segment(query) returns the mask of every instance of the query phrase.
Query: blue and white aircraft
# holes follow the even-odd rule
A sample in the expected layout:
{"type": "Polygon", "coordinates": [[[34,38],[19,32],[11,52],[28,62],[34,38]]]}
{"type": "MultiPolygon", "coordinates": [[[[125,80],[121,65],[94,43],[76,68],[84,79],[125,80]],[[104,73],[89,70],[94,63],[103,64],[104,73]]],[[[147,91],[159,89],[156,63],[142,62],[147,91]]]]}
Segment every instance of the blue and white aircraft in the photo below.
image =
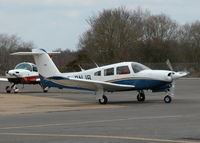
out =
{"type": "Polygon", "coordinates": [[[166,92],[166,96],[164,98],[165,103],[170,103],[174,95],[173,90],[174,92],[174,81],[179,78],[180,78],[189,74],[188,72],[175,72],[172,70],[153,70],[142,64],[135,62],[123,62],[109,65],[95,68],[87,70],[83,70],[79,72],[63,73],[60,72],[46,51],[42,49],[33,49],[32,52],[21,52],[11,54],[13,55],[33,55],[36,64],[40,75],[42,85],[44,86],[61,88],[69,88],[81,90],[86,90],[95,92],[97,98],[100,104],[106,104],[108,100],[104,93],[108,92],[127,91],[134,90],[138,92],[137,99],[140,103],[141,102],[145,101],[145,97],[144,90],[150,90],[153,92],[166,92]]]}

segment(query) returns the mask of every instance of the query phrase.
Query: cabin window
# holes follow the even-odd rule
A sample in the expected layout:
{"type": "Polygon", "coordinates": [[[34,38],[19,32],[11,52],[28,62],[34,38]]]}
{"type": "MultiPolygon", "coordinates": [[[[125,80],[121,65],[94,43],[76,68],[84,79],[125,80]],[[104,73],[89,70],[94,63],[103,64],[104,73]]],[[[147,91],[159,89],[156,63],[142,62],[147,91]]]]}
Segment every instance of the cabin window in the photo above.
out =
{"type": "Polygon", "coordinates": [[[123,74],[130,74],[130,71],[128,66],[119,66],[121,67],[117,67],[117,73],[118,75],[123,74]]]}
{"type": "Polygon", "coordinates": [[[38,72],[37,67],[33,65],[33,70],[34,72],[38,72]]]}
{"type": "Polygon", "coordinates": [[[101,76],[101,71],[98,71],[94,73],[94,76],[101,76]]]}
{"type": "Polygon", "coordinates": [[[104,76],[107,76],[114,75],[114,68],[108,68],[110,69],[105,69],[104,72],[104,76]]]}

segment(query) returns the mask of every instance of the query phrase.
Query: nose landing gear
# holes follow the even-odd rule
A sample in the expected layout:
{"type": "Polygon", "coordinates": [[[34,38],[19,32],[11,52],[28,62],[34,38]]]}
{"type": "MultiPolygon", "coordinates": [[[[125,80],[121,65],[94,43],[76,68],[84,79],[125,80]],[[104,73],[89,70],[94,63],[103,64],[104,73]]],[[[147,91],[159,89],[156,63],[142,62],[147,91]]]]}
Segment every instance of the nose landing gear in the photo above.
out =
{"type": "Polygon", "coordinates": [[[19,91],[19,90],[16,85],[17,84],[13,84],[10,86],[6,86],[5,89],[7,93],[11,93],[12,89],[14,93],[18,93],[19,91]]]}
{"type": "Polygon", "coordinates": [[[164,98],[164,102],[167,103],[171,103],[172,99],[172,98],[174,95],[174,90],[175,92],[174,86],[174,85],[166,91],[167,94],[164,98]]]}
{"type": "Polygon", "coordinates": [[[164,98],[164,102],[167,103],[171,103],[172,99],[172,97],[168,95],[167,94],[164,98]]]}

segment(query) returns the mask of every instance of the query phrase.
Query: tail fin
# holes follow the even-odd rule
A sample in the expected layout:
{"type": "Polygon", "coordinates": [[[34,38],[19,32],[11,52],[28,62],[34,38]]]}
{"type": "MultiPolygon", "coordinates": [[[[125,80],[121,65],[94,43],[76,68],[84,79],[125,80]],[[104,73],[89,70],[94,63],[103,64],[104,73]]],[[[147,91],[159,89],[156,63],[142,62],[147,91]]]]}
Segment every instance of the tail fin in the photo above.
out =
{"type": "Polygon", "coordinates": [[[33,55],[34,59],[38,69],[39,74],[44,77],[48,77],[61,75],[60,74],[60,72],[48,54],[54,54],[59,52],[55,52],[47,53],[45,50],[41,49],[32,49],[32,52],[19,52],[11,54],[12,55],[33,55]]]}

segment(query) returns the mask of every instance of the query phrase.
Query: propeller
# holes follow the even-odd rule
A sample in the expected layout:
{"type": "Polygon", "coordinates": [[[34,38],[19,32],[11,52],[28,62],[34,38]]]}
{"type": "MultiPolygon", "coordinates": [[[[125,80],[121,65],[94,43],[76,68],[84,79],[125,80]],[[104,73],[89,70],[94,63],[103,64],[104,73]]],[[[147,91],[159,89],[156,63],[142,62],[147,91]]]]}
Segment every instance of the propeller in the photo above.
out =
{"type": "Polygon", "coordinates": [[[169,73],[167,73],[169,74],[167,75],[171,77],[172,85],[170,90],[172,95],[174,95],[175,89],[175,80],[182,77],[187,75],[191,73],[187,71],[188,70],[176,72],[174,71],[171,63],[169,59],[168,60],[167,58],[166,63],[171,72],[169,73]]]}
{"type": "Polygon", "coordinates": [[[169,59],[168,60],[167,58],[166,63],[168,67],[171,71],[168,75],[169,76],[170,76],[172,81],[172,85],[170,90],[172,95],[173,96],[175,92],[175,80],[173,76],[173,75],[176,73],[172,71],[174,71],[171,63],[169,59]]]}
{"type": "Polygon", "coordinates": [[[167,59],[166,62],[167,65],[170,70],[173,71],[173,68],[169,59],[167,59]]]}

